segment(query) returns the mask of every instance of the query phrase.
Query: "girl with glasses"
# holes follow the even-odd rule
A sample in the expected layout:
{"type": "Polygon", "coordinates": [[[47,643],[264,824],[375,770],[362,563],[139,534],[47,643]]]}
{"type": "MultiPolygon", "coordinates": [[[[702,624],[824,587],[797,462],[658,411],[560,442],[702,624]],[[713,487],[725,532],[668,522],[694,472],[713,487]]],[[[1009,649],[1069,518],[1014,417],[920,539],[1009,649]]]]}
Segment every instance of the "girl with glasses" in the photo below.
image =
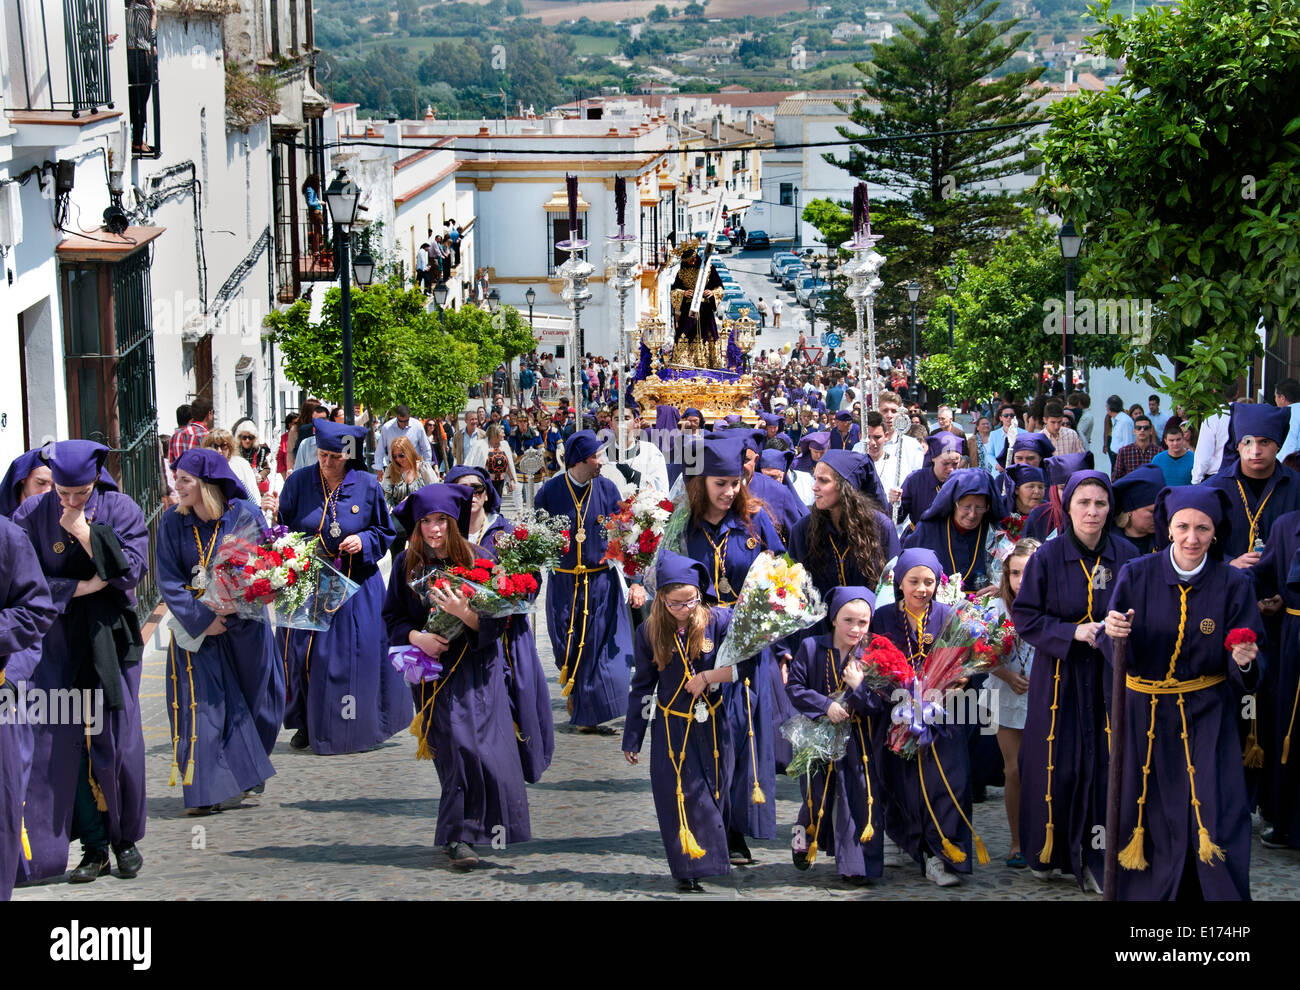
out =
{"type": "Polygon", "coordinates": [[[658,587],[649,618],[637,631],[634,652],[635,667],[628,697],[622,748],[626,762],[636,766],[647,730],[651,733],[650,775],[656,813],[670,870],[681,892],[703,892],[698,878],[730,873],[726,810],[730,802],[734,735],[723,708],[723,685],[754,677],[755,665],[752,659],[730,668],[715,669],[714,662],[732,612],[729,608],[704,604],[713,582],[705,565],[670,551],[663,551],[657,570],[658,587]]]}

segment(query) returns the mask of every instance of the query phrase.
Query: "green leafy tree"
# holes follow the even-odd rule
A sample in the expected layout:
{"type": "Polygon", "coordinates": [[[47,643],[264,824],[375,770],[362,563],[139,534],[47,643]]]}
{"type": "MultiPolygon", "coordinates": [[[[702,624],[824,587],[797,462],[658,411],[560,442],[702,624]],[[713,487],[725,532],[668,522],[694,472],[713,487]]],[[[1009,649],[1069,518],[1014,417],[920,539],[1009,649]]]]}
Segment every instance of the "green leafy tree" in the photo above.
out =
{"type": "MultiPolygon", "coordinates": [[[[940,276],[956,275],[957,293],[938,297],[930,307],[919,347],[930,355],[921,366],[920,377],[928,386],[941,388],[954,398],[987,398],[1008,387],[1030,395],[1041,390],[1041,373],[1045,364],[1061,364],[1063,340],[1059,332],[1052,332],[1047,302],[1064,297],[1064,272],[1055,230],[1048,221],[1026,217],[1018,232],[1000,242],[986,265],[973,266],[964,252],[940,276]],[[949,304],[955,308],[954,348],[949,352],[947,338],[949,304]]],[[[1123,342],[1114,336],[1077,336],[1073,343],[1078,360],[1110,365],[1123,342]]]]}
{"type": "Polygon", "coordinates": [[[1051,125],[1044,139],[1045,172],[1035,189],[1041,201],[1085,231],[1090,270],[1080,289],[1155,301],[1150,338],[1132,340],[1122,357],[1125,370],[1163,391],[1197,417],[1218,408],[1224,388],[1245,373],[1258,346],[1255,330],[1261,320],[1273,337],[1290,323],[1300,288],[1300,149],[1296,94],[1300,71],[1300,6],[1286,0],[1187,0],[1176,8],[1154,8],[1129,21],[1111,13],[1108,0],[1089,8],[1102,25],[1093,46],[1110,57],[1126,59],[1121,82],[1106,91],[1061,101],[1050,110],[1051,125]],[[1167,376],[1152,367],[1162,355],[1176,361],[1177,373],[1167,376]]]}
{"type": "Polygon", "coordinates": [[[843,138],[865,138],[842,160],[829,153],[826,160],[889,191],[890,199],[873,205],[873,229],[886,237],[888,261],[881,275],[899,310],[907,305],[899,287],[913,280],[921,283],[926,303],[936,288],[932,274],[964,248],[977,260],[986,257],[1019,217],[1019,204],[1010,196],[979,187],[1025,171],[1036,159],[1023,125],[1038,118],[1029,88],[1042,72],[1041,66],[986,82],[1028,38],[1028,31],[1012,32],[1019,20],[991,20],[1000,4],[983,0],[924,0],[932,18],[914,10],[892,39],[873,47],[872,61],[855,66],[865,78],[861,97],[854,100],[850,114],[852,126],[839,128],[843,138]],[[1000,126],[1004,129],[901,140],[909,134],[1000,126]]]}
{"type": "Polygon", "coordinates": [[[837,203],[823,197],[808,201],[802,213],[802,219],[817,229],[821,234],[830,251],[837,250],[841,244],[850,239],[852,232],[852,218],[851,205],[837,203]]]}

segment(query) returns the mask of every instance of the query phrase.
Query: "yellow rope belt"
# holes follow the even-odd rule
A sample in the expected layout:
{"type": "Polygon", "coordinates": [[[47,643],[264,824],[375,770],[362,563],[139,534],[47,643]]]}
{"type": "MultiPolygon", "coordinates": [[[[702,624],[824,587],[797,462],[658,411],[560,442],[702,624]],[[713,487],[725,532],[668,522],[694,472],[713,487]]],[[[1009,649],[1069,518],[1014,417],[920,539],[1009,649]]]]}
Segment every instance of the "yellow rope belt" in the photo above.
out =
{"type": "Polygon", "coordinates": [[[581,564],[577,567],[569,569],[556,567],[552,569],[554,573],[559,573],[575,575],[582,575],[600,572],[609,569],[603,566],[597,567],[589,567],[581,564]]]}
{"type": "Polygon", "coordinates": [[[573,598],[571,603],[569,629],[567,633],[565,655],[559,678],[563,697],[568,697],[574,689],[577,671],[584,645],[589,613],[589,597],[590,575],[605,569],[598,567],[589,567],[580,564],[572,569],[555,568],[555,572],[580,576],[582,580],[584,602],[582,623],[577,657],[573,661],[572,675],[570,674],[569,661],[572,656],[572,637],[576,620],[576,603],[579,581],[574,581],[573,598]]]}
{"type": "MultiPolygon", "coordinates": [[[[178,758],[179,738],[179,694],[176,659],[175,654],[176,645],[174,635],[169,646],[169,654],[173,695],[171,719],[172,725],[173,759],[171,767],[168,786],[176,786],[179,770],[178,758]]],[[[195,753],[197,738],[196,700],[193,682],[193,663],[190,651],[186,650],[186,669],[190,694],[190,715],[191,725],[190,748],[186,767],[182,781],[182,786],[192,786],[195,767],[195,753]]]]}
{"type": "Polygon", "coordinates": [[[1213,865],[1215,859],[1224,860],[1225,854],[1222,848],[1214,844],[1201,816],[1201,804],[1195,789],[1195,768],[1191,757],[1188,727],[1184,699],[1184,694],[1209,688],[1226,680],[1226,675],[1207,675],[1183,681],[1174,678],[1173,673],[1183,645],[1188,615],[1187,598],[1191,587],[1180,584],[1180,618],[1176,641],[1165,678],[1158,681],[1127,675],[1126,686],[1131,690],[1151,696],[1148,731],[1148,747],[1142,771],[1142,790],[1138,800],[1138,819],[1129,843],[1119,854],[1118,864],[1128,870],[1145,870],[1148,866],[1143,847],[1144,831],[1143,820],[1154,746],[1157,704],[1162,695],[1177,695],[1191,802],[1198,826],[1198,856],[1201,862],[1213,865]]]}

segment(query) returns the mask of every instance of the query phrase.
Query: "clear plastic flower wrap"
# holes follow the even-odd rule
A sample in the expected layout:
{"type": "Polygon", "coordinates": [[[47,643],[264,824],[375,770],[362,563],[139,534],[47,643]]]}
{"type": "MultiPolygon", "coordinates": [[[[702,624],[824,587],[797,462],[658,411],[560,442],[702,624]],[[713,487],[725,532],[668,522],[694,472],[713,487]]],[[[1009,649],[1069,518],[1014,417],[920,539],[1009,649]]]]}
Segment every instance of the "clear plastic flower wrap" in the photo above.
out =
{"type": "Polygon", "coordinates": [[[752,563],[742,585],[728,625],[725,638],[716,655],[715,667],[731,666],[749,659],[787,636],[813,625],[826,616],[826,608],[808,572],[786,555],[778,557],[770,551],[763,551],[752,563]]]}
{"type": "Polygon", "coordinates": [[[336,613],[360,588],[320,553],[319,539],[278,526],[267,529],[251,518],[244,527],[223,536],[205,572],[195,568],[194,586],[202,588],[201,602],[218,608],[233,607],[237,616],[286,628],[320,631],[328,630],[336,613]]]}
{"type": "Polygon", "coordinates": [[[531,574],[511,575],[498,566],[493,570],[493,562],[484,558],[475,561],[475,567],[431,568],[408,585],[431,609],[424,630],[451,640],[465,631],[462,620],[437,608],[430,596],[431,589],[440,584],[458,591],[461,596],[469,598],[470,607],[479,615],[494,618],[533,612],[538,584],[531,574]]]}
{"type": "Polygon", "coordinates": [[[570,545],[569,523],[566,518],[552,515],[541,509],[527,509],[513,515],[513,525],[497,537],[495,549],[500,565],[509,571],[538,573],[558,566],[561,557],[570,545]]]}
{"type": "MultiPolygon", "coordinates": [[[[813,718],[801,714],[792,717],[781,724],[779,731],[791,744],[794,754],[785,771],[786,775],[793,778],[815,774],[844,756],[847,749],[851,721],[847,720],[837,725],[826,716],[813,718]]],[[[836,692],[830,700],[838,702],[842,700],[843,692],[836,692]]]]}

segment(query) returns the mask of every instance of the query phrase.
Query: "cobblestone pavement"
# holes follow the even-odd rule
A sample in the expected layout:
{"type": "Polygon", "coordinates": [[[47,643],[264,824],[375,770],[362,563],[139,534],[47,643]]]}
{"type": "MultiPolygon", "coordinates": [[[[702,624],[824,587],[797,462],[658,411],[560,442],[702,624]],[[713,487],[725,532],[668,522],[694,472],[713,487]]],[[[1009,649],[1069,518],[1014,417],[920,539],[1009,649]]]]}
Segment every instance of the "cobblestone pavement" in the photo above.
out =
{"type": "MultiPolygon", "coordinates": [[[[557,726],[556,758],[541,782],[529,788],[533,841],[500,850],[480,849],[481,865],[469,875],[454,872],[433,840],[439,786],[432,762],[415,761],[415,738],[404,732],[376,750],[350,756],[320,757],[291,750],[284,731],[272,757],[276,771],[258,805],[247,803],[206,819],[186,817],[179,789],[169,789],[170,733],[164,701],[162,636],[155,636],[147,651],[142,689],[150,791],[148,833],[139,845],[146,862],[140,877],[128,882],[112,876],[78,888],[57,880],[16,890],[13,900],[368,899],[457,898],[482,899],[646,899],[678,898],[665,862],[653,807],[646,759],[633,768],[620,755],[620,738],[576,734],[569,730],[540,610],[537,636],[550,683],[557,726]]],[[[1094,899],[1066,880],[1043,883],[1003,865],[1009,839],[1000,790],[990,789],[988,802],[976,805],[974,820],[994,859],[956,887],[939,890],[914,867],[887,869],[884,878],[869,888],[850,888],[841,881],[830,858],[821,858],[807,874],[794,871],[785,841],[751,843],[757,863],[703,883],[709,895],[729,899],[1065,900],[1094,899]]],[[[1256,843],[1252,851],[1252,888],[1255,899],[1300,899],[1300,854],[1268,850],[1256,843]]],[[[777,817],[784,830],[795,821],[799,792],[795,782],[781,776],[776,787],[777,817]]],[[[80,860],[75,845],[69,865],[80,860]]]]}

